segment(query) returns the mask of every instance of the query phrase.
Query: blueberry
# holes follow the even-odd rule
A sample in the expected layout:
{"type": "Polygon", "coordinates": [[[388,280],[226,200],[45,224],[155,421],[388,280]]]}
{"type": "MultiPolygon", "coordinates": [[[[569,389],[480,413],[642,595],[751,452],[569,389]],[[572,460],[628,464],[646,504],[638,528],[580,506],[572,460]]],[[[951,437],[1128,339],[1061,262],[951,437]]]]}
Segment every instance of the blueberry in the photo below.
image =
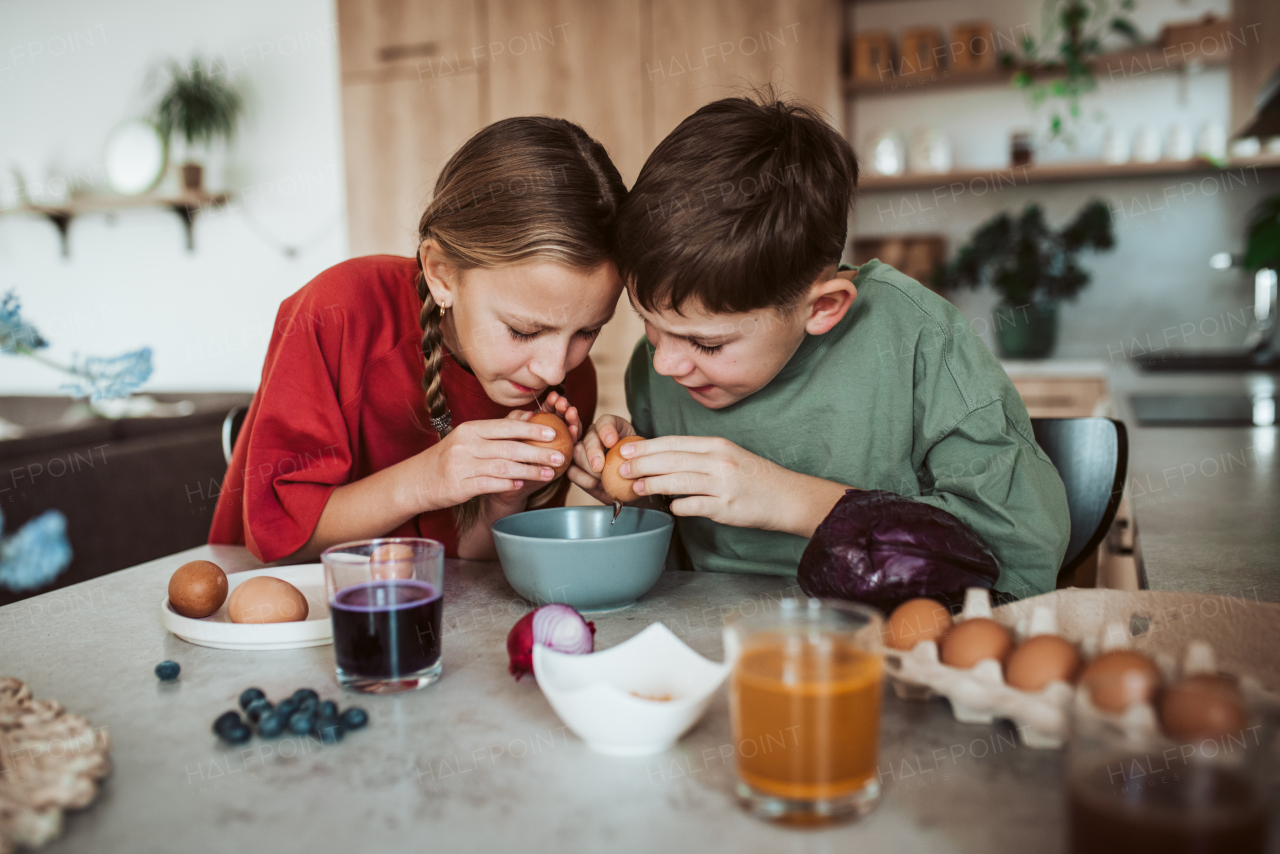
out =
{"type": "Polygon", "coordinates": [[[287,719],[278,712],[271,712],[264,715],[258,722],[257,732],[260,737],[267,738],[274,738],[281,735],[286,725],[287,719]]]}
{"type": "Polygon", "coordinates": [[[276,708],[276,712],[280,715],[287,721],[292,714],[298,710],[298,703],[292,697],[281,702],[276,708]]]}
{"type": "Polygon", "coordinates": [[[238,712],[232,710],[224,713],[215,720],[213,728],[214,733],[220,735],[231,728],[244,725],[238,712]]]}
{"type": "Polygon", "coordinates": [[[288,722],[288,726],[291,731],[300,735],[304,735],[310,732],[314,724],[314,716],[308,712],[298,711],[289,717],[288,722]]]}
{"type": "Polygon", "coordinates": [[[171,681],[178,677],[180,670],[180,665],[170,660],[167,660],[162,662],[155,667],[155,674],[161,681],[171,681]]]}
{"type": "Polygon", "coordinates": [[[309,688],[300,688],[293,695],[293,699],[300,703],[305,699],[309,698],[318,702],[318,696],[317,692],[309,688]]]}
{"type": "Polygon", "coordinates": [[[368,715],[361,707],[349,707],[341,713],[340,720],[345,730],[356,730],[366,725],[368,721],[368,715]]]}
{"type": "Polygon", "coordinates": [[[302,699],[298,706],[298,711],[308,714],[314,714],[318,708],[319,704],[316,698],[312,697],[307,697],[302,699]]]}
{"type": "Polygon", "coordinates": [[[246,742],[250,739],[252,734],[250,729],[242,723],[228,728],[219,734],[222,739],[232,744],[242,744],[246,742]]]}
{"type": "Polygon", "coordinates": [[[258,723],[263,716],[268,713],[274,711],[274,707],[267,699],[257,699],[250,703],[246,710],[246,716],[252,723],[258,723]]]}
{"type": "Polygon", "coordinates": [[[246,711],[248,707],[254,700],[266,698],[264,693],[261,689],[254,687],[243,690],[239,698],[239,706],[246,711]]]}
{"type": "Polygon", "coordinates": [[[320,703],[318,711],[320,715],[327,717],[337,718],[338,715],[336,702],[330,700],[320,703]]]}

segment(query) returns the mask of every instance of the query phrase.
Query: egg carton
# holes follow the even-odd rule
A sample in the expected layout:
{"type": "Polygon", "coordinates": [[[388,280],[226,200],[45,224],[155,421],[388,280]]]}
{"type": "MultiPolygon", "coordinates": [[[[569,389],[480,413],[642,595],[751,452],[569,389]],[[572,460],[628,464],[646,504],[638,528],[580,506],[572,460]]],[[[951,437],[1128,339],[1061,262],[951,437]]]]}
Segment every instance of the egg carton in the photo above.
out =
{"type": "MultiPolygon", "coordinates": [[[[1162,730],[1155,705],[1148,703],[1137,703],[1119,713],[1106,711],[1095,705],[1088,691],[1078,690],[1075,694],[1072,710],[1077,727],[1082,731],[1096,733],[1106,730],[1116,737],[1138,744],[1173,741],[1162,730]]],[[[1165,684],[1171,684],[1182,678],[1200,675],[1222,675],[1214,648],[1208,641],[1192,640],[1183,649],[1181,667],[1177,666],[1173,657],[1165,652],[1151,655],[1165,684]]],[[[1280,694],[1270,691],[1258,680],[1249,675],[1236,676],[1237,685],[1247,708],[1255,713],[1262,712],[1273,714],[1280,712],[1280,694]]],[[[1112,623],[1105,628],[1096,646],[1098,653],[1131,647],[1124,624],[1112,623]]]]}
{"type": "MultiPolygon", "coordinates": [[[[900,699],[921,700],[940,694],[949,700],[956,719],[965,723],[990,724],[999,717],[1013,721],[1023,743],[1028,747],[1050,749],[1061,747],[1067,735],[1071,700],[1075,692],[1071,685],[1058,681],[1051,683],[1036,693],[1013,688],[1005,682],[1001,663],[992,659],[980,661],[971,668],[957,668],[941,663],[937,642],[926,639],[908,651],[885,649],[885,659],[891,683],[900,699]]],[[[1013,629],[1018,641],[1040,634],[1057,634],[1057,622],[1054,610],[1038,606],[1024,624],[1013,629]]],[[[976,618],[994,618],[989,593],[983,588],[970,588],[966,593],[963,610],[956,618],[957,623],[976,618]]]]}
{"type": "MultiPolygon", "coordinates": [[[[1152,736],[1159,728],[1155,710],[1149,703],[1132,706],[1124,714],[1112,714],[1096,708],[1086,692],[1059,680],[1036,692],[1020,690],[1005,683],[1001,662],[988,658],[967,669],[941,663],[937,642],[927,639],[908,651],[884,649],[887,672],[896,695],[903,700],[926,700],[936,695],[948,698],[956,720],[966,723],[991,724],[998,718],[1012,721],[1024,746],[1039,749],[1059,749],[1065,742],[1073,712],[1098,724],[1116,728],[1135,739],[1152,736]]],[[[1107,623],[1096,636],[1081,638],[1078,644],[1084,662],[1103,652],[1132,647],[1130,635],[1122,622],[1107,623]]],[[[1010,627],[1017,644],[1040,634],[1058,634],[1057,616],[1051,607],[1038,606],[1010,627]]],[[[1181,676],[1218,672],[1214,648],[1205,641],[1191,641],[1184,650],[1181,676]]],[[[955,619],[956,623],[975,618],[994,619],[988,590],[980,588],[967,589],[963,610],[955,619]]],[[[1247,703],[1254,708],[1268,707],[1280,709],[1280,695],[1268,692],[1258,680],[1242,675],[1238,682],[1247,703]]],[[[1152,656],[1166,683],[1175,681],[1180,671],[1173,656],[1159,651],[1152,656]]]]}

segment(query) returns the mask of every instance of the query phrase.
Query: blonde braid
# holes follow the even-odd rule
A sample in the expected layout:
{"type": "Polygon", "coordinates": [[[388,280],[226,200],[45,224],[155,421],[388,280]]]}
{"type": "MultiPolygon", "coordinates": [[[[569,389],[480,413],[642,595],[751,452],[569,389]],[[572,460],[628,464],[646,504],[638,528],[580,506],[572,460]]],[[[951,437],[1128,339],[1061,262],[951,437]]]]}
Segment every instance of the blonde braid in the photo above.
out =
{"type": "MultiPolygon", "coordinates": [[[[440,314],[436,303],[427,285],[425,276],[420,270],[417,285],[419,295],[423,303],[419,319],[422,330],[421,349],[424,359],[424,372],[422,380],[428,412],[432,419],[445,419],[450,414],[442,388],[442,368],[444,353],[440,314]]],[[[477,524],[483,512],[483,496],[476,496],[453,508],[460,537],[477,524]]],[[[439,439],[443,440],[452,431],[452,426],[445,421],[446,425],[439,433],[439,439]]]]}

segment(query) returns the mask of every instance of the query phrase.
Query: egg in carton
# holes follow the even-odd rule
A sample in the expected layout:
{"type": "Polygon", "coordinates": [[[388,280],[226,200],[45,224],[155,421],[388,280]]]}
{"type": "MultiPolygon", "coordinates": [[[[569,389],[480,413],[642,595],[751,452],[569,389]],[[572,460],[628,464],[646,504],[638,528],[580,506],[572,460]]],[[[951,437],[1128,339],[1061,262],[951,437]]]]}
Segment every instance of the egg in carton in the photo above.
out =
{"type": "MultiPolygon", "coordinates": [[[[1028,747],[1050,749],[1061,748],[1067,735],[1069,714],[1074,688],[1065,682],[1053,681],[1037,692],[1019,690],[1006,683],[1001,662],[990,658],[979,661],[971,668],[952,667],[941,661],[938,644],[932,640],[923,640],[907,651],[885,648],[886,667],[897,697],[908,700],[923,700],[935,695],[945,696],[950,702],[955,718],[964,723],[989,724],[999,717],[1013,721],[1022,742],[1028,747]]],[[[1053,609],[1037,606],[1028,617],[1012,629],[1019,641],[1046,634],[1057,635],[1057,620],[1053,609]]],[[[970,588],[966,592],[963,610],[956,618],[956,625],[975,618],[994,619],[989,592],[981,588],[970,588]]]]}
{"type": "MultiPolygon", "coordinates": [[[[1099,707],[1089,690],[1077,690],[1071,709],[1077,728],[1086,733],[1108,731],[1111,735],[1136,744],[1147,744],[1157,741],[1169,742],[1171,738],[1162,728],[1156,706],[1151,701],[1134,703],[1122,712],[1113,712],[1099,707]]],[[[1184,647],[1180,669],[1171,654],[1158,652],[1151,656],[1165,685],[1171,685],[1182,679],[1195,676],[1222,676],[1213,645],[1203,640],[1192,640],[1184,647]]],[[[1233,676],[1245,705],[1251,716],[1280,714],[1280,694],[1269,690],[1258,679],[1246,674],[1233,676]]],[[[1091,660],[1098,654],[1116,650],[1131,649],[1132,643],[1123,623],[1111,623],[1105,627],[1096,641],[1086,640],[1084,644],[1091,660]]],[[[1203,740],[1191,739],[1196,751],[1204,749],[1203,740]]]]}

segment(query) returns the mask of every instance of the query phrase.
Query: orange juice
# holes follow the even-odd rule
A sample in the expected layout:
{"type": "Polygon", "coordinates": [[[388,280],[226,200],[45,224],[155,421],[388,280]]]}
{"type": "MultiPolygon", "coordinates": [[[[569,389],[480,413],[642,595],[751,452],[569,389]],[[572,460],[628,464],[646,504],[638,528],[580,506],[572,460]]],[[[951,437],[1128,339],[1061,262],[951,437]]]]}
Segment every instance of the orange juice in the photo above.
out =
{"type": "Polygon", "coordinates": [[[880,658],[839,637],[764,633],[753,637],[739,659],[731,684],[731,713],[740,780],[761,794],[793,800],[826,800],[845,797],[867,785],[875,776],[881,703],[882,667],[880,658]]]}

